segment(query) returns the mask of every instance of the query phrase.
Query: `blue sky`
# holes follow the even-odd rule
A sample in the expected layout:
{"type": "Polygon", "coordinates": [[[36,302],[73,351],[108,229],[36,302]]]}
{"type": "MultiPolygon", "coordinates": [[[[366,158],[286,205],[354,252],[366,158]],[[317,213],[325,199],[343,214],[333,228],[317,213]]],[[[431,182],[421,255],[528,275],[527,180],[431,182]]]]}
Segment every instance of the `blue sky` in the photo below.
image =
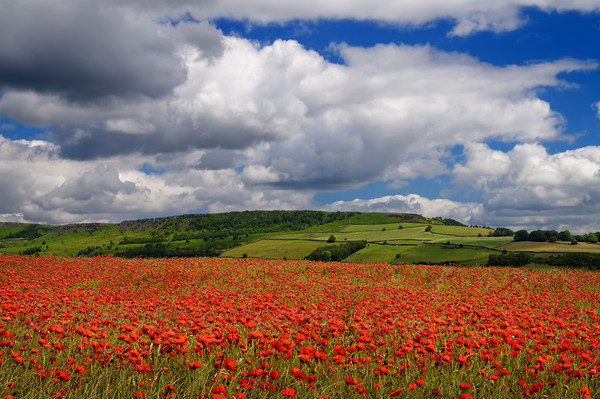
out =
{"type": "Polygon", "coordinates": [[[309,209],[408,212],[455,218],[465,223],[532,229],[541,228],[587,232],[600,230],[596,215],[600,213],[600,51],[600,1],[519,1],[507,3],[437,1],[356,3],[253,0],[147,2],[14,2],[0,0],[0,185],[0,220],[46,223],[113,221],[158,215],[255,209],[309,209]]]}

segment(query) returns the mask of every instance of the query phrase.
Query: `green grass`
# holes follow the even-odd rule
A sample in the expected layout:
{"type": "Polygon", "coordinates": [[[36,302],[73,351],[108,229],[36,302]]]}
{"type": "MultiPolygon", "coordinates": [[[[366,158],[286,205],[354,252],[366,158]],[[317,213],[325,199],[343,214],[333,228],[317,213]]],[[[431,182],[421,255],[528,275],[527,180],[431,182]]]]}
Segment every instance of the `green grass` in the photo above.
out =
{"type": "Polygon", "coordinates": [[[513,241],[512,237],[448,237],[444,238],[440,238],[431,242],[436,243],[444,244],[447,242],[454,245],[464,245],[477,246],[489,248],[496,248],[506,244],[513,241]]]}
{"type": "MultiPolygon", "coordinates": [[[[332,232],[312,232],[308,233],[298,233],[282,234],[275,236],[270,237],[270,239],[285,240],[327,240],[331,233],[332,232]]],[[[339,234],[334,234],[337,238],[339,234]]]]}
{"type": "Polygon", "coordinates": [[[424,244],[412,248],[402,253],[396,263],[416,264],[423,263],[435,264],[450,261],[463,265],[486,265],[490,253],[495,252],[484,248],[478,248],[466,247],[460,248],[454,245],[432,244],[424,244]]]}
{"type": "Polygon", "coordinates": [[[422,241],[428,242],[431,241],[442,240],[446,240],[454,237],[456,236],[452,236],[440,234],[434,234],[430,232],[423,232],[421,233],[409,236],[406,237],[406,239],[422,241]]]}
{"type": "Polygon", "coordinates": [[[427,223],[427,219],[422,217],[416,217],[408,219],[403,214],[387,213],[361,213],[351,217],[351,224],[360,225],[386,224],[393,223],[401,223],[410,220],[413,222],[423,223],[427,223]]]}
{"type": "Polygon", "coordinates": [[[11,223],[1,223],[0,226],[0,239],[3,239],[12,234],[16,234],[22,232],[26,230],[26,225],[15,225],[11,223]]]}
{"type": "Polygon", "coordinates": [[[492,229],[482,228],[469,227],[457,226],[437,225],[433,225],[431,232],[436,233],[449,235],[464,236],[477,236],[480,234],[483,236],[488,236],[489,233],[494,231],[492,229]]]}
{"type": "Polygon", "coordinates": [[[341,232],[351,232],[372,231],[393,230],[399,229],[399,225],[403,228],[412,228],[420,226],[427,226],[423,223],[406,223],[408,222],[400,223],[395,223],[380,224],[362,225],[357,225],[355,224],[349,225],[342,229],[341,232]]]}
{"type": "Polygon", "coordinates": [[[274,240],[266,239],[237,247],[224,252],[220,257],[233,257],[240,258],[245,254],[249,257],[253,258],[274,259],[280,259],[284,258],[291,259],[303,259],[315,249],[329,244],[323,242],[302,240],[274,240]]]}
{"type": "Polygon", "coordinates": [[[301,231],[304,233],[327,232],[328,233],[339,232],[348,225],[348,220],[338,220],[336,221],[316,226],[312,226],[301,231]]]}
{"type": "Polygon", "coordinates": [[[408,246],[412,246],[419,245],[423,243],[423,240],[419,240],[411,239],[410,237],[406,239],[395,240],[391,240],[387,241],[387,244],[392,245],[408,246]]]}
{"type": "Polygon", "coordinates": [[[343,231],[353,231],[376,230],[380,230],[385,227],[386,229],[393,228],[398,228],[401,224],[404,227],[412,227],[416,225],[422,225],[426,224],[430,221],[422,217],[408,217],[401,214],[371,213],[362,213],[355,215],[348,219],[338,220],[328,223],[309,227],[301,231],[306,233],[313,232],[326,232],[331,233],[343,231]]]}
{"type": "MultiPolygon", "coordinates": [[[[43,256],[87,256],[109,254],[122,255],[126,250],[144,246],[153,237],[162,237],[161,245],[165,245],[172,254],[195,254],[199,256],[215,255],[227,249],[222,255],[228,257],[242,257],[243,253],[251,257],[302,259],[316,248],[325,245],[331,234],[336,237],[335,244],[353,241],[366,241],[373,244],[349,257],[348,261],[365,262],[397,262],[396,255],[400,253],[402,263],[439,263],[455,261],[465,264],[487,264],[487,256],[493,249],[514,252],[534,252],[541,257],[551,254],[574,252],[600,252],[600,244],[580,243],[574,246],[567,242],[514,242],[511,237],[489,237],[491,229],[460,226],[441,225],[439,220],[400,214],[373,213],[341,214],[329,214],[326,219],[303,213],[283,212],[261,215],[252,212],[212,215],[192,215],[170,218],[132,221],[121,224],[86,224],[66,226],[54,226],[7,223],[0,223],[0,253],[15,254],[36,252],[43,256]],[[319,223],[323,220],[331,220],[340,218],[329,223],[303,228],[309,223],[319,223]],[[133,240],[142,239],[136,243],[120,244],[126,238],[133,240]],[[191,228],[192,224],[199,221],[209,223],[191,228]],[[397,250],[393,249],[395,244],[405,245],[397,250]],[[299,231],[290,230],[290,226],[298,226],[299,231]],[[6,238],[20,234],[25,237],[6,238]],[[43,234],[37,238],[30,238],[36,234],[43,234]]],[[[135,256],[131,251],[128,256],[135,256]]]]}
{"type": "Polygon", "coordinates": [[[91,246],[95,247],[99,246],[105,248],[109,246],[111,239],[115,245],[122,237],[114,226],[102,226],[101,228],[92,232],[82,230],[74,231],[62,234],[56,231],[32,240],[20,239],[3,239],[2,241],[5,247],[2,252],[9,254],[17,254],[29,248],[38,247],[43,248],[39,255],[48,255],[52,256],[57,255],[75,256],[79,251],[91,246]]]}
{"type": "Polygon", "coordinates": [[[519,241],[512,241],[498,248],[509,251],[547,252],[600,252],[600,244],[579,243],[576,245],[572,245],[567,242],[557,242],[553,243],[547,242],[519,241]]]}
{"type": "Polygon", "coordinates": [[[344,260],[348,262],[366,262],[379,263],[384,262],[391,263],[396,258],[397,254],[408,251],[416,245],[400,245],[390,244],[386,245],[374,244],[369,244],[367,247],[353,254],[344,260]]]}
{"type": "MultiPolygon", "coordinates": [[[[372,231],[341,232],[334,235],[337,241],[356,241],[365,240],[371,242],[379,242],[404,239],[419,239],[414,237],[421,237],[424,233],[428,239],[438,238],[429,233],[425,233],[426,225],[417,225],[415,228],[393,229],[383,231],[379,229],[372,231]]],[[[313,239],[327,240],[329,235],[313,236],[313,239]]]]}

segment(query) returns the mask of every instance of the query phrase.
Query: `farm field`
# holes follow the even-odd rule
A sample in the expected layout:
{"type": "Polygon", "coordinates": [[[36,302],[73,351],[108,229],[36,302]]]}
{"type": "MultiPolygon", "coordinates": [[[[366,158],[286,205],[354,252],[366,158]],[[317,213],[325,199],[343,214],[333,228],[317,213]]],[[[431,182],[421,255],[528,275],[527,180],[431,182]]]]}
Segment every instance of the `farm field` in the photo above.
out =
{"type": "Polygon", "coordinates": [[[525,397],[588,398],[600,397],[600,379],[596,378],[600,361],[600,273],[576,270],[533,271],[522,269],[379,264],[208,258],[133,260],[110,257],[79,258],[0,256],[0,397],[31,398],[268,398],[275,397],[322,398],[521,398],[525,397]]]}
{"type": "Polygon", "coordinates": [[[254,258],[271,259],[279,259],[283,258],[294,259],[303,259],[318,247],[322,247],[325,243],[305,240],[300,241],[295,240],[265,239],[228,250],[221,254],[222,257],[228,257],[241,258],[245,254],[250,257],[254,258]]]}
{"type": "Polygon", "coordinates": [[[371,231],[392,230],[399,229],[400,226],[407,229],[419,227],[423,227],[427,225],[427,223],[411,223],[407,222],[403,223],[391,223],[390,222],[383,224],[378,224],[370,225],[366,224],[362,225],[358,224],[353,224],[345,227],[340,230],[342,232],[348,232],[371,231]]]}
{"type": "Polygon", "coordinates": [[[512,237],[450,237],[446,237],[430,241],[430,243],[438,243],[440,244],[449,243],[453,245],[462,245],[475,246],[489,248],[497,248],[507,244],[514,242],[512,237]]]}
{"type": "Polygon", "coordinates": [[[375,263],[386,262],[390,263],[394,261],[400,253],[405,252],[414,247],[418,244],[406,245],[408,244],[399,244],[397,247],[395,243],[391,243],[388,245],[371,244],[359,251],[349,256],[345,261],[352,262],[368,262],[375,263]]]}
{"type": "Polygon", "coordinates": [[[461,236],[479,236],[477,235],[486,236],[494,231],[492,230],[494,229],[461,226],[435,225],[432,225],[431,233],[450,235],[461,236]]]}
{"type": "Polygon", "coordinates": [[[438,263],[450,262],[462,265],[471,265],[482,266],[487,264],[489,254],[493,252],[485,248],[467,247],[461,247],[456,245],[436,244],[424,244],[412,248],[401,253],[397,262],[414,264],[421,263],[434,264],[438,263]]]}
{"type": "Polygon", "coordinates": [[[579,243],[576,245],[570,245],[570,243],[564,242],[557,242],[553,243],[547,242],[519,241],[512,241],[504,245],[497,248],[500,249],[504,249],[508,251],[517,251],[540,252],[600,252],[600,245],[587,243],[579,243]]]}
{"type": "MultiPolygon", "coordinates": [[[[335,236],[335,245],[363,241],[373,244],[357,251],[353,254],[345,252],[343,257],[332,255],[330,259],[343,260],[351,262],[375,262],[445,264],[451,262],[467,265],[484,265],[489,263],[489,255],[531,254],[530,264],[548,263],[570,267],[600,269],[600,244],[580,239],[578,245],[572,245],[568,242],[554,242],[514,241],[512,236],[492,236],[493,229],[475,226],[457,225],[457,221],[438,218],[427,218],[413,214],[304,211],[246,211],[217,214],[194,214],[152,219],[141,219],[113,224],[95,223],[58,226],[11,223],[0,223],[0,254],[14,255],[67,256],[100,256],[111,255],[128,258],[212,257],[249,257],[275,259],[303,259],[318,248],[327,246],[331,235],[335,236]],[[394,249],[396,245],[413,247],[394,249]],[[563,256],[554,260],[551,255],[563,256]]],[[[501,261],[496,257],[492,263],[508,265],[514,262],[501,261]]]]}
{"type": "MultiPolygon", "coordinates": [[[[445,236],[435,235],[425,231],[427,225],[418,225],[415,227],[400,229],[396,228],[392,229],[363,230],[347,232],[342,231],[333,234],[337,241],[354,241],[365,240],[373,242],[376,241],[385,241],[411,238],[409,239],[430,240],[445,237],[445,236]]],[[[306,239],[326,241],[332,233],[301,233],[299,234],[286,234],[276,237],[282,239],[306,239]]]]}

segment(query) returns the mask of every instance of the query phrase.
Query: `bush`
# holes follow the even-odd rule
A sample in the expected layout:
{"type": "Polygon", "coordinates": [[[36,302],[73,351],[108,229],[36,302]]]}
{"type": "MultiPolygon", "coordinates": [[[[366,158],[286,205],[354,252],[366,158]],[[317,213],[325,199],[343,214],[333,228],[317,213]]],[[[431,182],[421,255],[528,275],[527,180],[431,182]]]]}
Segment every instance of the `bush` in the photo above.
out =
{"type": "Polygon", "coordinates": [[[22,251],[21,252],[22,255],[32,255],[40,253],[42,250],[43,249],[39,246],[34,247],[30,248],[29,248],[22,251]]]}

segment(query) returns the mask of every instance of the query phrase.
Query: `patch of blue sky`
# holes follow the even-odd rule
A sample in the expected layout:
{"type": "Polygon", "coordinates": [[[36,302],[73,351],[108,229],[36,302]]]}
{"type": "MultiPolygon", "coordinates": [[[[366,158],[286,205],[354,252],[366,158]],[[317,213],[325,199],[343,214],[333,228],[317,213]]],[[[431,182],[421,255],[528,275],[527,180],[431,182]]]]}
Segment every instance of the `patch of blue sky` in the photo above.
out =
{"type": "Polygon", "coordinates": [[[215,19],[214,23],[224,34],[238,36],[257,41],[265,46],[279,39],[284,40],[296,40],[307,49],[316,51],[330,62],[342,64],[344,63],[337,52],[332,49],[332,45],[344,43],[351,46],[362,47],[372,47],[378,44],[424,44],[429,43],[448,30],[451,26],[441,21],[418,31],[408,27],[369,21],[322,19],[315,21],[296,20],[285,23],[253,24],[246,21],[240,21],[225,19],[215,19]]]}
{"type": "Polygon", "coordinates": [[[500,66],[539,61],[548,61],[566,57],[581,59],[588,59],[590,54],[598,54],[597,41],[588,39],[600,36],[600,27],[597,14],[583,14],[576,12],[545,12],[535,8],[527,8],[522,11],[526,23],[516,30],[498,33],[486,31],[463,37],[450,35],[454,22],[447,19],[439,19],[422,26],[401,25],[371,21],[321,19],[314,21],[296,20],[285,23],[260,24],[221,18],[212,22],[227,35],[241,36],[267,45],[278,39],[289,40],[296,40],[309,49],[315,50],[327,58],[331,56],[330,43],[345,43],[351,46],[370,47],[380,44],[398,44],[421,45],[428,44],[445,51],[455,51],[471,55],[482,61],[500,66]]]}
{"type": "Polygon", "coordinates": [[[18,140],[22,139],[26,140],[43,139],[48,139],[48,134],[52,128],[48,127],[40,128],[23,124],[15,120],[8,118],[0,118],[0,135],[11,140],[18,140]]]}
{"type": "Polygon", "coordinates": [[[165,168],[157,167],[147,162],[141,166],[138,170],[148,175],[152,175],[152,174],[156,175],[160,175],[165,174],[166,170],[165,168]]]}

